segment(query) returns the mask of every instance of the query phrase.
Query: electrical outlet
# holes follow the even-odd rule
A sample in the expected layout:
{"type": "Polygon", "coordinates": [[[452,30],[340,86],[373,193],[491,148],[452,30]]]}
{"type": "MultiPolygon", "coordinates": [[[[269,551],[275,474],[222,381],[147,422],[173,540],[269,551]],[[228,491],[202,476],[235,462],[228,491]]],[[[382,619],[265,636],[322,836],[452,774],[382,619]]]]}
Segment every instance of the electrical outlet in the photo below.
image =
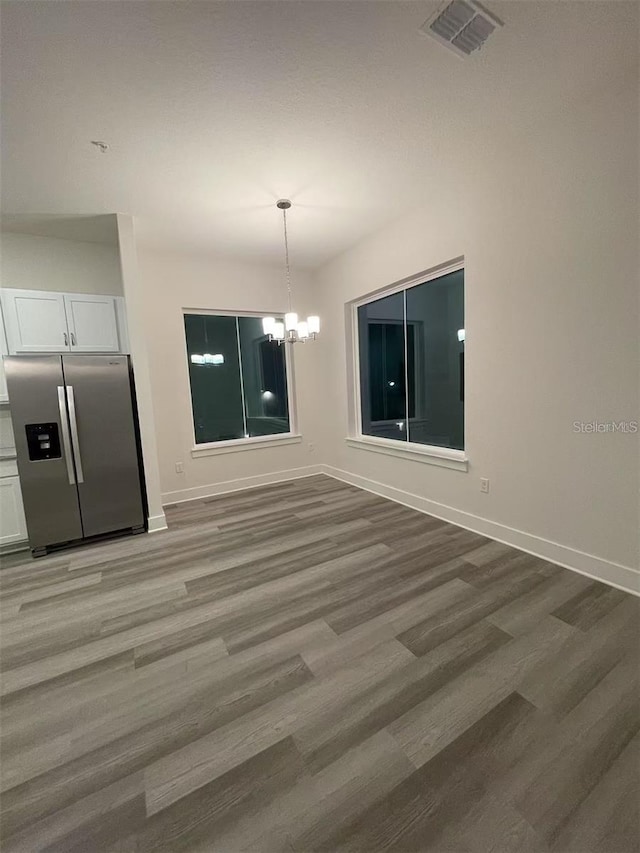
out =
{"type": "Polygon", "coordinates": [[[480,481],[480,491],[483,493],[488,493],[489,491],[489,479],[485,478],[481,478],[480,481]]]}
{"type": "Polygon", "coordinates": [[[175,465],[175,469],[176,473],[183,473],[184,471],[184,467],[182,462],[176,462],[175,465]]]}

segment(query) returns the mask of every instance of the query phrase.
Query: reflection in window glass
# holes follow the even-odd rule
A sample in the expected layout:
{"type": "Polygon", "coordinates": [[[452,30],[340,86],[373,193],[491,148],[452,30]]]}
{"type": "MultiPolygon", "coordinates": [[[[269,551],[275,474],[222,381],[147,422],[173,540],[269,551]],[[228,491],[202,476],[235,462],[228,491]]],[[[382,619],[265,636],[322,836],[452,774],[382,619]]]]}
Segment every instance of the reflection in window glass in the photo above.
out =
{"type": "Polygon", "coordinates": [[[241,357],[242,361],[242,373],[248,435],[251,437],[289,432],[289,424],[285,356],[285,347],[274,342],[270,342],[263,332],[261,319],[250,317],[239,317],[238,321],[241,357]]]}
{"type": "Polygon", "coordinates": [[[290,432],[285,347],[270,340],[263,334],[261,318],[209,315],[185,314],[185,329],[196,444],[200,444],[284,433],[290,432]]]}
{"type": "Polygon", "coordinates": [[[358,308],[358,328],[362,435],[458,449],[464,449],[464,270],[459,270],[370,302],[358,308]]]}
{"type": "Polygon", "coordinates": [[[186,314],[185,327],[196,444],[242,438],[245,434],[243,416],[243,406],[240,381],[240,372],[235,318],[226,316],[200,315],[186,314]],[[213,356],[222,356],[222,363],[213,363],[213,356]]]}
{"type": "Polygon", "coordinates": [[[362,428],[363,434],[379,437],[406,440],[405,346],[404,341],[404,303],[403,293],[397,293],[359,307],[358,312],[359,333],[362,428]]]}
{"type": "Polygon", "coordinates": [[[464,342],[459,340],[458,331],[464,329],[464,271],[458,271],[406,290],[406,315],[407,329],[413,332],[413,380],[410,384],[411,406],[409,421],[408,440],[415,443],[459,449],[464,448],[464,403],[463,398],[464,342]]]}

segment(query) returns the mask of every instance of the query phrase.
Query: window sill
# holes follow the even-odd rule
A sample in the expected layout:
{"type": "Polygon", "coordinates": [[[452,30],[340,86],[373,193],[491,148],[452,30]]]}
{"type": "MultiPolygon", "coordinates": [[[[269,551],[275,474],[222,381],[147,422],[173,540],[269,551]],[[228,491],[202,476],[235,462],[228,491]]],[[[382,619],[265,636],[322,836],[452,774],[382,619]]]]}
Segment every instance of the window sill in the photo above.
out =
{"type": "Polygon", "coordinates": [[[278,434],[271,436],[262,436],[244,439],[240,439],[196,445],[191,451],[191,457],[196,458],[204,456],[217,455],[234,452],[258,449],[291,444],[297,444],[302,442],[302,436],[298,434],[278,434]]]}
{"type": "Polygon", "coordinates": [[[361,437],[355,438],[347,436],[346,441],[348,446],[363,450],[367,450],[375,452],[465,472],[468,470],[468,459],[464,451],[425,445],[424,446],[398,442],[382,439],[361,437]]]}

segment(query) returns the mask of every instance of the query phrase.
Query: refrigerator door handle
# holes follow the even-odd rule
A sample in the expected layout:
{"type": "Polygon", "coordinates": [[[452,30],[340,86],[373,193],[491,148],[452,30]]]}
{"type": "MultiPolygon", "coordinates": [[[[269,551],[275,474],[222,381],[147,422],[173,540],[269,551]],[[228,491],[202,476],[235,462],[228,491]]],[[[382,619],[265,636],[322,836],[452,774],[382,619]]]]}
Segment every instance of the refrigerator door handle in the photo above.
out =
{"type": "Polygon", "coordinates": [[[78,484],[84,483],[77,423],[76,417],[75,402],[73,386],[67,384],[66,390],[71,428],[71,437],[74,454],[77,479],[78,484]]]}
{"type": "Polygon", "coordinates": [[[58,398],[58,403],[61,426],[62,440],[68,477],[70,486],[76,483],[75,477],[67,414],[65,399],[65,391],[64,386],[57,386],[58,398]]]}

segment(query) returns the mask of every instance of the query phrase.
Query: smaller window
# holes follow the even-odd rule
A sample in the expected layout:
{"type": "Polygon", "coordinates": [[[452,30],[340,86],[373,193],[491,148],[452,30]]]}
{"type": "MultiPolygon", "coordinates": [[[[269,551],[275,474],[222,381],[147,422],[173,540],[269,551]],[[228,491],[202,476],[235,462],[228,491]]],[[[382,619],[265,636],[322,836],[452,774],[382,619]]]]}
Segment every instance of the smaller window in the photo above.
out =
{"type": "Polygon", "coordinates": [[[360,305],[357,310],[361,434],[394,441],[464,450],[464,271],[460,269],[419,283],[360,305]]]}
{"type": "Polygon", "coordinates": [[[184,319],[195,437],[196,444],[230,441],[290,433],[290,424],[285,346],[269,340],[264,334],[261,319],[257,317],[185,313],[184,319]]]}

